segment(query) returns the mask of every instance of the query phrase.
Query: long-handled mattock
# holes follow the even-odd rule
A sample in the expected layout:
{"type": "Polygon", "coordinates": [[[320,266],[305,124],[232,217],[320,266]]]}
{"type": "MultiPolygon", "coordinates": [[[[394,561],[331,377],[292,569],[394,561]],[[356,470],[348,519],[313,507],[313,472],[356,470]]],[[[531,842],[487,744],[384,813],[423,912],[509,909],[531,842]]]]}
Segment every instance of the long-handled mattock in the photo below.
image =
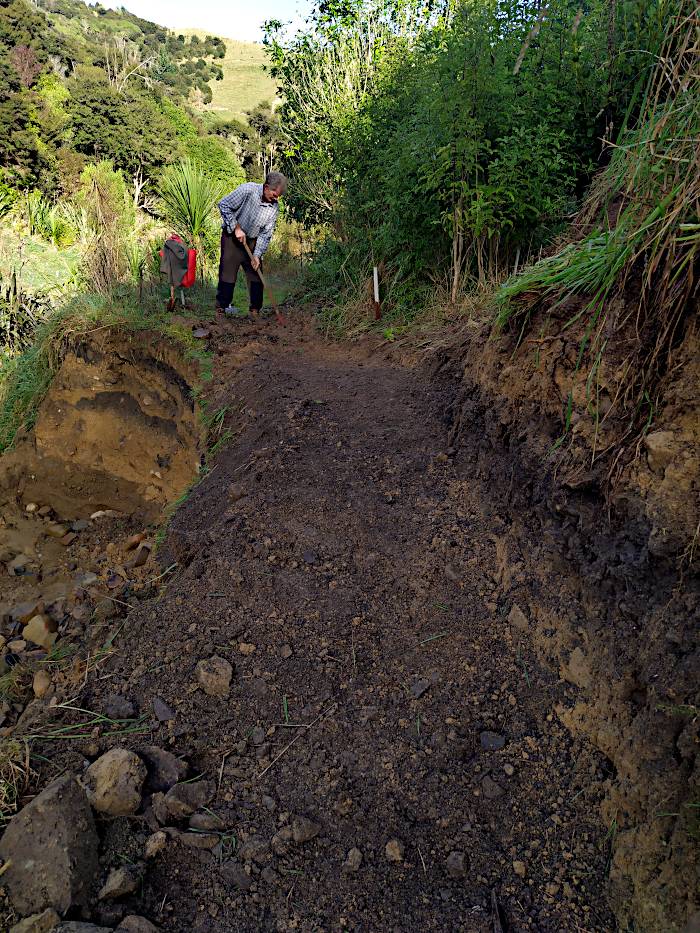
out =
{"type": "MultiPolygon", "coordinates": [[[[273,309],[275,313],[277,321],[281,326],[286,326],[286,319],[284,315],[279,309],[275,300],[273,292],[269,285],[265,280],[259,267],[257,273],[257,274],[264,288],[267,289],[273,309]]],[[[253,256],[245,239],[241,241],[252,264],[253,256]]]]}

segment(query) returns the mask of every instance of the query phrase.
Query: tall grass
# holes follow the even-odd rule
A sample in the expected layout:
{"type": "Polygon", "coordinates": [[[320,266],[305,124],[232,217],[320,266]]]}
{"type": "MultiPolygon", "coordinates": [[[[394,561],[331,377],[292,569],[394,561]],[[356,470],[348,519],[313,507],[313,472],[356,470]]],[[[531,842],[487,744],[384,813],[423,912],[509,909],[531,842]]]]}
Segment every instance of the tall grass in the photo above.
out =
{"type": "Polygon", "coordinates": [[[168,166],[161,177],[158,187],[161,215],[171,226],[174,232],[190,243],[198,251],[200,259],[200,268],[203,272],[203,265],[211,255],[216,227],[215,210],[217,202],[226,192],[221,183],[209,177],[199,165],[190,159],[186,159],[168,166]]]}
{"type": "Polygon", "coordinates": [[[627,361],[633,374],[624,397],[635,404],[657,391],[666,372],[670,369],[682,322],[698,292],[697,264],[700,239],[700,14],[691,0],[680,0],[677,15],[669,18],[666,35],[647,89],[641,116],[635,128],[625,130],[612,149],[610,163],[594,183],[577,222],[590,233],[505,283],[497,295],[496,330],[516,325],[521,340],[534,311],[544,303],[555,309],[571,295],[582,295],[585,300],[579,311],[564,324],[565,329],[580,321],[585,325],[576,365],[580,366],[586,356],[595,363],[610,333],[629,325],[633,316],[637,335],[635,358],[627,361]],[[626,313],[614,320],[610,312],[614,298],[627,296],[626,313]]]}

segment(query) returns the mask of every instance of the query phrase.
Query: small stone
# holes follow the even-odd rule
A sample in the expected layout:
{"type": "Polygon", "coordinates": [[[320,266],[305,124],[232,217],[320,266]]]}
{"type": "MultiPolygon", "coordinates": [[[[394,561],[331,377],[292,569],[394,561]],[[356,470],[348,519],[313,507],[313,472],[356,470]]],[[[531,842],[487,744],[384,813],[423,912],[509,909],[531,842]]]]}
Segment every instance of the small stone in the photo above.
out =
{"type": "Polygon", "coordinates": [[[51,676],[46,670],[40,670],[35,673],[33,680],[33,689],[34,695],[38,698],[44,697],[51,685],[51,676]]]}
{"type": "Polygon", "coordinates": [[[142,541],[137,550],[133,558],[124,565],[128,570],[136,567],[140,567],[146,564],[151,554],[152,548],[152,544],[146,541],[142,541]]]}
{"type": "Polygon", "coordinates": [[[134,718],[136,711],[134,705],[129,699],[119,694],[110,694],[103,700],[102,707],[105,715],[114,720],[124,720],[134,718]]]}
{"type": "Polygon", "coordinates": [[[318,556],[315,551],[309,550],[305,550],[302,554],[302,558],[306,564],[311,565],[315,565],[318,561],[318,556]]]}
{"type": "Polygon", "coordinates": [[[529,623],[527,618],[524,613],[517,604],[513,604],[508,616],[508,621],[511,626],[517,630],[523,632],[527,632],[529,629],[529,623]]]}
{"type": "Polygon", "coordinates": [[[387,859],[392,862],[399,863],[403,861],[405,849],[404,844],[398,839],[395,838],[386,843],[385,850],[385,854],[387,859]]]}
{"type": "Polygon", "coordinates": [[[31,513],[38,511],[39,507],[37,503],[28,503],[25,507],[26,512],[31,513]]]}
{"type": "Polygon", "coordinates": [[[196,667],[196,679],[206,694],[210,696],[221,697],[226,697],[229,693],[233,669],[231,663],[220,657],[214,656],[199,661],[196,667]]]}
{"type": "Polygon", "coordinates": [[[505,793],[504,789],[499,785],[487,774],[483,779],[481,784],[484,797],[488,799],[497,799],[505,793]]]}
{"type": "Polygon", "coordinates": [[[516,860],[512,863],[513,865],[513,869],[516,875],[520,877],[525,877],[527,871],[525,863],[522,861],[516,860]]]}
{"type": "Polygon", "coordinates": [[[210,850],[216,847],[221,839],[218,835],[198,832],[181,832],[177,838],[182,844],[195,849],[210,850]]]}
{"type": "Polygon", "coordinates": [[[560,885],[556,883],[552,882],[545,885],[545,891],[549,896],[554,897],[558,894],[560,889],[560,885]]]}
{"type": "Polygon", "coordinates": [[[152,792],[167,792],[175,785],[183,780],[186,776],[188,768],[187,763],[165,750],[154,746],[144,746],[137,749],[139,755],[144,762],[147,770],[146,789],[152,792]]]}
{"type": "Polygon", "coordinates": [[[165,832],[161,831],[157,831],[147,838],[144,851],[144,857],[147,859],[153,859],[165,848],[167,841],[167,836],[165,832]]]}
{"type": "Polygon", "coordinates": [[[265,739],[265,731],[261,727],[257,726],[252,731],[250,735],[250,741],[254,746],[258,746],[262,745],[265,739]]]}
{"type": "Polygon", "coordinates": [[[58,539],[63,538],[69,531],[68,526],[58,523],[52,523],[47,526],[46,533],[51,537],[58,539]]]}
{"type": "Polygon", "coordinates": [[[36,599],[15,605],[8,613],[10,622],[25,625],[37,614],[41,603],[36,599]]]}
{"type": "Polygon", "coordinates": [[[71,531],[78,533],[87,530],[91,524],[89,520],[85,519],[79,519],[72,522],[70,526],[71,531]]]}
{"type": "Polygon", "coordinates": [[[347,873],[355,873],[360,869],[363,858],[362,852],[357,848],[353,847],[348,853],[342,867],[342,870],[347,873]]]}
{"type": "Polygon", "coordinates": [[[196,328],[192,331],[193,337],[199,339],[207,339],[210,335],[210,330],[206,328],[200,327],[196,328]]]}
{"type": "Polygon", "coordinates": [[[223,863],[221,867],[221,874],[225,883],[242,891],[247,891],[251,887],[252,881],[251,877],[245,871],[242,865],[238,861],[230,860],[223,863]]]}
{"type": "Polygon", "coordinates": [[[175,712],[159,697],[155,697],[152,704],[154,713],[157,719],[161,722],[171,721],[176,718],[175,712]]]}
{"type": "Polygon", "coordinates": [[[158,933],[159,928],[145,918],[137,915],[129,915],[122,920],[116,930],[125,933],[158,933]]]}
{"type": "Polygon", "coordinates": [[[294,817],[292,824],[293,841],[298,844],[302,844],[309,841],[317,836],[321,830],[321,825],[303,816],[294,817]]]}
{"type": "Polygon", "coordinates": [[[64,536],[60,538],[60,542],[63,546],[67,547],[71,545],[78,537],[75,532],[69,531],[64,536]]]}
{"type": "Polygon", "coordinates": [[[467,862],[465,854],[460,851],[452,851],[446,861],[446,869],[450,877],[456,880],[464,878],[467,872],[467,862]]]}
{"type": "Polygon", "coordinates": [[[190,816],[197,810],[209,803],[216,793],[216,785],[211,781],[204,780],[191,783],[180,783],[171,788],[165,796],[165,804],[170,814],[176,819],[183,819],[190,816]]]}
{"type": "Polygon", "coordinates": [[[497,733],[490,731],[483,731],[480,736],[481,749],[490,751],[499,750],[503,748],[505,744],[505,737],[497,733]]]}
{"type": "Polygon", "coordinates": [[[458,584],[461,580],[461,576],[457,570],[452,564],[449,563],[445,565],[445,576],[452,582],[458,584]]]}
{"type": "Polygon", "coordinates": [[[213,813],[202,812],[204,813],[196,813],[191,816],[189,820],[189,828],[205,832],[221,832],[224,828],[224,822],[220,817],[213,813]]]}
{"type": "Polygon", "coordinates": [[[64,775],[31,800],[9,823],[0,843],[0,856],[6,864],[1,883],[8,889],[11,902],[20,916],[38,913],[50,907],[63,914],[72,906],[87,906],[91,886],[98,869],[98,838],[93,816],[85,794],[72,776],[64,775]]]}
{"type": "Polygon", "coordinates": [[[98,894],[98,900],[114,900],[132,893],[137,890],[143,873],[134,866],[128,865],[111,870],[106,882],[98,894]]]}
{"type": "Polygon", "coordinates": [[[52,506],[46,505],[41,507],[38,511],[38,515],[42,517],[49,516],[53,511],[52,506]]]}
{"type": "Polygon", "coordinates": [[[10,929],[10,933],[52,933],[56,926],[60,921],[60,917],[53,908],[48,908],[39,914],[35,914],[22,920],[10,929]]]}
{"type": "Polygon", "coordinates": [[[133,814],[140,807],[142,787],[147,774],[145,765],[135,753],[123,748],[116,747],[111,749],[94,762],[86,771],[83,779],[91,804],[96,810],[114,816],[133,814]]]}
{"type": "Polygon", "coordinates": [[[280,654],[282,658],[286,660],[292,656],[293,651],[290,645],[284,644],[280,650],[280,654]]]}
{"type": "Polygon", "coordinates": [[[7,563],[7,569],[10,574],[15,576],[19,576],[26,573],[31,562],[30,557],[24,554],[19,554],[7,563]]]}
{"type": "Polygon", "coordinates": [[[272,838],[271,843],[271,847],[274,853],[279,856],[284,856],[288,854],[290,850],[293,837],[293,832],[291,826],[283,826],[272,838]]]}
{"type": "Polygon", "coordinates": [[[64,921],[56,927],[54,933],[112,933],[111,927],[105,927],[86,922],[76,921],[64,921]]]}
{"type": "Polygon", "coordinates": [[[146,537],[145,533],[142,532],[137,534],[132,535],[126,542],[124,546],[126,551],[130,551],[135,549],[146,537]]]}
{"type": "Polygon", "coordinates": [[[228,496],[231,502],[237,502],[245,496],[245,489],[243,485],[239,483],[234,483],[229,486],[228,496]]]}
{"type": "Polygon", "coordinates": [[[40,646],[49,652],[57,639],[56,624],[49,619],[46,615],[40,614],[36,614],[25,626],[22,633],[24,638],[40,646]]]}
{"type": "Polygon", "coordinates": [[[515,769],[512,764],[506,763],[503,767],[504,773],[509,777],[513,777],[515,769]]]}
{"type": "Polygon", "coordinates": [[[14,639],[7,644],[8,650],[14,653],[20,653],[24,651],[27,647],[27,642],[23,639],[14,639]]]}
{"type": "Polygon", "coordinates": [[[242,655],[248,656],[255,652],[256,648],[255,644],[245,643],[239,643],[239,650],[242,655]]]}
{"type": "Polygon", "coordinates": [[[430,681],[423,679],[418,679],[413,681],[410,687],[410,693],[412,697],[417,699],[424,695],[429,690],[431,685],[430,681]]]}

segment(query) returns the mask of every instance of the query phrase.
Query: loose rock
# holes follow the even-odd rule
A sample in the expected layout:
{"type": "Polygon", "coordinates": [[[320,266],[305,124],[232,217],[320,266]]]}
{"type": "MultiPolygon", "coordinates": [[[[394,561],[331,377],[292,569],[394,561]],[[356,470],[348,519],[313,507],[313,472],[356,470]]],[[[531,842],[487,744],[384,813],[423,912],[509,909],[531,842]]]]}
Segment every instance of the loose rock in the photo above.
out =
{"type": "Polygon", "coordinates": [[[504,789],[499,785],[487,774],[482,781],[482,791],[486,799],[497,799],[505,793],[504,789]]]}
{"type": "Polygon", "coordinates": [[[245,862],[249,862],[253,861],[259,864],[263,864],[270,859],[270,845],[266,840],[255,837],[251,837],[243,843],[238,853],[241,860],[245,862]]]}
{"type": "Polygon", "coordinates": [[[116,929],[125,933],[158,933],[159,928],[145,918],[135,915],[129,915],[123,919],[116,929]]]}
{"type": "Polygon", "coordinates": [[[137,810],[141,802],[141,793],[146,774],[146,767],[135,753],[123,748],[113,748],[102,756],[87,769],[84,780],[90,802],[96,810],[115,816],[131,814],[137,810]]]}
{"type": "Polygon", "coordinates": [[[301,844],[309,841],[317,836],[321,830],[321,825],[303,816],[299,816],[294,819],[292,823],[292,831],[294,843],[301,844]]]}
{"type": "Polygon", "coordinates": [[[176,715],[172,709],[159,697],[155,697],[153,701],[153,710],[156,717],[160,722],[173,721],[176,717],[176,715]]]}
{"type": "Polygon", "coordinates": [[[93,817],[85,794],[72,776],[65,775],[50,785],[11,820],[0,843],[0,858],[11,863],[1,881],[8,888],[11,901],[20,915],[29,915],[52,907],[62,914],[74,905],[86,907],[90,887],[98,869],[98,839],[93,817]]]}
{"type": "Polygon", "coordinates": [[[133,718],[136,712],[134,704],[127,698],[118,694],[110,694],[105,699],[102,706],[105,715],[113,719],[120,720],[133,718]]]}
{"type": "Polygon", "coordinates": [[[10,933],[51,933],[60,921],[60,917],[53,908],[48,908],[42,912],[26,918],[15,925],[10,929],[10,933]]]}
{"type": "Polygon", "coordinates": [[[206,805],[214,796],[216,792],[216,785],[211,781],[200,781],[192,783],[183,783],[177,784],[170,789],[165,796],[165,804],[170,815],[176,819],[183,819],[191,815],[197,810],[206,805]]]}
{"type": "Polygon", "coordinates": [[[344,872],[349,873],[355,873],[360,869],[363,858],[362,852],[357,848],[351,848],[348,853],[342,867],[344,872]]]}
{"type": "Polygon", "coordinates": [[[228,696],[233,672],[232,664],[220,657],[214,655],[213,657],[199,661],[196,668],[196,679],[208,696],[224,697],[228,696]]]}
{"type": "Polygon", "coordinates": [[[505,744],[505,737],[497,733],[490,731],[483,731],[480,736],[480,740],[482,749],[491,751],[494,750],[499,750],[503,748],[505,744]]]}
{"type": "Polygon", "coordinates": [[[464,878],[467,872],[467,862],[465,853],[458,851],[451,852],[446,861],[446,869],[451,878],[456,880],[464,878]]]}
{"type": "Polygon", "coordinates": [[[412,697],[417,699],[424,695],[429,690],[431,685],[429,680],[424,679],[418,679],[413,681],[410,687],[410,692],[412,697]]]}
{"type": "Polygon", "coordinates": [[[34,695],[38,698],[44,697],[51,685],[51,678],[49,672],[44,670],[40,670],[35,673],[33,680],[33,689],[34,695]]]}
{"type": "Polygon", "coordinates": [[[520,877],[525,877],[527,871],[526,866],[524,862],[516,859],[513,863],[513,869],[516,875],[520,877]]]}
{"type": "Polygon", "coordinates": [[[395,838],[386,843],[385,850],[386,858],[390,861],[397,863],[402,862],[404,857],[405,847],[403,843],[398,839],[395,838]]]}
{"type": "Polygon", "coordinates": [[[138,754],[144,762],[147,770],[146,789],[152,792],[166,792],[185,778],[188,768],[188,764],[166,750],[153,746],[145,746],[138,749],[138,754]]]}
{"type": "Polygon", "coordinates": [[[158,831],[149,836],[145,844],[144,857],[147,859],[153,859],[165,848],[167,841],[166,833],[162,831],[158,831]]]}
{"type": "Polygon", "coordinates": [[[56,624],[49,619],[46,615],[41,614],[37,614],[25,625],[22,634],[25,639],[34,643],[49,651],[53,646],[57,638],[56,629],[56,624]]]}
{"type": "Polygon", "coordinates": [[[106,882],[98,894],[98,900],[113,900],[127,895],[137,890],[142,874],[136,867],[130,866],[124,866],[111,870],[106,882]]]}
{"type": "Polygon", "coordinates": [[[513,605],[508,616],[508,621],[511,626],[517,630],[523,632],[527,632],[529,629],[529,623],[527,618],[524,613],[517,604],[513,604],[513,605]]]}

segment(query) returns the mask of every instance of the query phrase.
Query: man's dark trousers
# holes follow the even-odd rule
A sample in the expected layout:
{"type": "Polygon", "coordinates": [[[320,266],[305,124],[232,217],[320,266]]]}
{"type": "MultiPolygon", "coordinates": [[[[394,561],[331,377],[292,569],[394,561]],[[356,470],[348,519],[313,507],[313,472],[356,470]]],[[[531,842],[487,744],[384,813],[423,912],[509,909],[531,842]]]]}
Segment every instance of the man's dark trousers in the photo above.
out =
{"type": "MultiPolygon", "coordinates": [[[[234,235],[223,229],[221,240],[221,252],[218,287],[216,298],[216,307],[224,309],[231,306],[238,271],[241,266],[246,276],[248,286],[250,305],[250,310],[261,311],[263,303],[263,285],[256,271],[253,270],[243,245],[237,241],[234,235]]],[[[256,239],[247,239],[249,250],[254,251],[256,243],[256,239]]]]}

